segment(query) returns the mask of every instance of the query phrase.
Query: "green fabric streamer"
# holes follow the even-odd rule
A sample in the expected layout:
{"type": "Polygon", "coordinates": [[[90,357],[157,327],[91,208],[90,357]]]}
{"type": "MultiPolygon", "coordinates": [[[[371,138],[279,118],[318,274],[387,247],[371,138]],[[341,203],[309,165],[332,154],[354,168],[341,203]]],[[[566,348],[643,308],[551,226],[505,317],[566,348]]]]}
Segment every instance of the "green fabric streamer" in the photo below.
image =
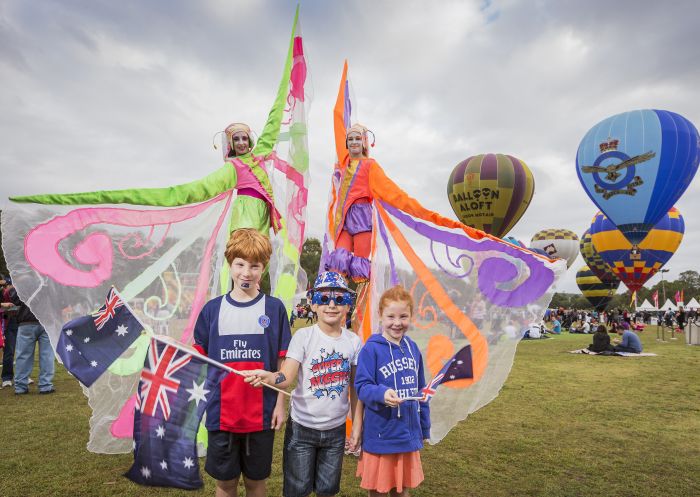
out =
{"type": "Polygon", "coordinates": [[[29,196],[11,197],[10,200],[17,202],[63,205],[122,204],[158,206],[170,207],[202,202],[212,198],[228,190],[235,188],[237,182],[236,169],[229,164],[225,165],[202,179],[193,181],[185,184],[162,188],[132,189],[63,194],[46,194],[29,196]]]}

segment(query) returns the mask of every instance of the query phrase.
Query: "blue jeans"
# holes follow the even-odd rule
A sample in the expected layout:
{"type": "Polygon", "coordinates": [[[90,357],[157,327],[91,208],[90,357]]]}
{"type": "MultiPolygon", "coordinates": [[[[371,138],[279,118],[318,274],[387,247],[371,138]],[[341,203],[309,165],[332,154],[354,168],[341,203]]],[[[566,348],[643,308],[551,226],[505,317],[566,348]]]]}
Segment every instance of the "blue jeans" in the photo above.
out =
{"type": "Polygon", "coordinates": [[[295,422],[290,417],[286,425],[283,455],[283,497],[305,497],[314,492],[318,495],[325,496],[335,495],[339,492],[345,441],[345,423],[336,428],[325,430],[319,430],[306,427],[295,422]]]}
{"type": "Polygon", "coordinates": [[[43,327],[38,323],[24,323],[19,325],[15,350],[15,393],[22,393],[28,391],[28,379],[34,364],[35,343],[39,342],[39,365],[40,369],[38,381],[39,392],[53,390],[54,362],[54,355],[48,335],[43,327]]]}

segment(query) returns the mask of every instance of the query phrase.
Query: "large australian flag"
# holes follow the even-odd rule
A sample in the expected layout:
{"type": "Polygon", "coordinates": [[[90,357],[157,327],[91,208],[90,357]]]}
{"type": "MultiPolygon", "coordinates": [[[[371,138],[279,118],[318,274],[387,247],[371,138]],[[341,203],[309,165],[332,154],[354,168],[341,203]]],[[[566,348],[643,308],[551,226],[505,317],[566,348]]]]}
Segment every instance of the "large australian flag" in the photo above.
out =
{"type": "Polygon", "coordinates": [[[467,345],[461,349],[451,358],[447,361],[443,367],[423,390],[424,400],[429,401],[435,395],[437,387],[444,383],[460,379],[473,378],[473,367],[472,360],[471,345],[467,345]]]}
{"type": "Polygon", "coordinates": [[[196,445],[197,431],[209,398],[226,372],[204,361],[195,353],[190,353],[151,338],[151,342],[138,387],[134,421],[134,463],[125,475],[132,481],[144,485],[197,489],[203,486],[199,468],[196,445]]]}
{"type": "Polygon", "coordinates": [[[104,306],[94,313],[74,319],[63,326],[58,342],[57,351],[64,365],[80,382],[89,387],[97,380],[122,353],[139,337],[144,328],[115,290],[111,287],[104,306]]]}

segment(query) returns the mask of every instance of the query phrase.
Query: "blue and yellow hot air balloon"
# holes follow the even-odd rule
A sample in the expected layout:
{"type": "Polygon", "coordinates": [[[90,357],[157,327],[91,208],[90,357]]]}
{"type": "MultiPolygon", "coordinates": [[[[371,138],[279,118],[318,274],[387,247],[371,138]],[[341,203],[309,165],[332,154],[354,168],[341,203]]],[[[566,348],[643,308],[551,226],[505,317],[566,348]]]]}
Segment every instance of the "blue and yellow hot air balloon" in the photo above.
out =
{"type": "Polygon", "coordinates": [[[584,261],[591,271],[599,278],[602,283],[606,283],[617,288],[620,282],[612,269],[602,258],[593,244],[590,230],[586,230],[580,240],[580,252],[584,261]]]}
{"type": "Polygon", "coordinates": [[[597,213],[592,222],[590,229],[592,242],[605,262],[610,266],[617,277],[633,292],[639,290],[673,255],[681,243],[685,228],[683,218],[679,211],[674,207],[656,224],[638,246],[633,246],[616,226],[602,213],[597,213]]]}
{"type": "Polygon", "coordinates": [[[584,266],[576,272],[576,283],[584,296],[598,312],[603,312],[614,296],[621,281],[617,280],[615,284],[603,283],[588,266],[584,266]]]}
{"type": "Polygon", "coordinates": [[[589,130],[579,145],[576,161],[578,177],[589,196],[605,215],[633,245],[638,245],[673,206],[687,188],[696,173],[700,159],[700,135],[692,123],[678,114],[661,110],[637,110],[612,116],[602,121],[589,130]]]}

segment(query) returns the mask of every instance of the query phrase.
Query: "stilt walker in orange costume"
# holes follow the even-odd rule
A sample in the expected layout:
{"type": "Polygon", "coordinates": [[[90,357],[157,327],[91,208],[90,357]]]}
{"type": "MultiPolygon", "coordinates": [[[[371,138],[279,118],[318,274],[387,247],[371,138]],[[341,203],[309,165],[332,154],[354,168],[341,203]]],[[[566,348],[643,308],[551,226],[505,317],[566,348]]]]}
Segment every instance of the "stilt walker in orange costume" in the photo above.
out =
{"type": "MultiPolygon", "coordinates": [[[[333,270],[345,274],[358,284],[353,328],[365,342],[379,327],[378,299],[386,289],[399,285],[410,291],[416,307],[411,324],[428,373],[435,377],[430,385],[447,384],[431,402],[431,443],[436,443],[459,421],[497,396],[512,364],[521,329],[535,317],[539,319],[550,304],[554,282],[567,269],[562,261],[553,261],[425,208],[393,182],[368,152],[374,144],[374,135],[364,126],[351,122],[351,105],[345,64],[334,112],[334,130],[337,160],[334,167],[320,270],[333,270]],[[477,325],[465,312],[465,300],[473,305],[484,306],[487,316],[498,315],[500,320],[485,319],[477,325]],[[464,375],[439,381],[442,368],[455,361],[466,368],[464,375]]],[[[423,157],[426,167],[430,167],[430,157],[423,157]]]]}

